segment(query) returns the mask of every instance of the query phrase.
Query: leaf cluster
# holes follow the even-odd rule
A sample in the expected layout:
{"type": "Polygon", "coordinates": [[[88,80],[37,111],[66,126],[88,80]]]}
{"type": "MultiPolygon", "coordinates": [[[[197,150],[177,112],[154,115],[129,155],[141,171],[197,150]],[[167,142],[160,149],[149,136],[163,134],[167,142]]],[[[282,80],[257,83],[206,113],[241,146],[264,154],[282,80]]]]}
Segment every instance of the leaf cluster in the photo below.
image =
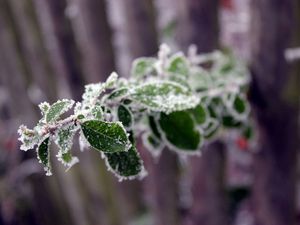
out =
{"type": "Polygon", "coordinates": [[[186,56],[182,52],[171,54],[168,46],[162,44],[157,57],[144,57],[136,59],[132,64],[131,75],[129,79],[119,78],[115,71],[110,75],[106,82],[86,85],[81,102],[65,99],[57,101],[51,105],[45,101],[39,105],[43,117],[32,130],[23,125],[19,129],[20,141],[22,142],[21,149],[26,150],[36,147],[38,160],[43,165],[47,175],[51,175],[50,144],[55,143],[58,147],[57,159],[68,169],[80,160],[71,153],[74,136],[78,133],[81,150],[88,147],[100,152],[108,167],[121,180],[145,176],[145,170],[139,153],[135,145],[135,138],[141,135],[145,146],[154,156],[158,156],[165,146],[181,154],[200,154],[202,146],[229,129],[237,129],[243,131],[249,129],[248,117],[250,112],[250,106],[245,96],[249,79],[249,74],[246,67],[231,54],[216,51],[211,53],[198,55],[192,46],[186,56]],[[65,117],[65,112],[73,109],[73,113],[65,117]]]}

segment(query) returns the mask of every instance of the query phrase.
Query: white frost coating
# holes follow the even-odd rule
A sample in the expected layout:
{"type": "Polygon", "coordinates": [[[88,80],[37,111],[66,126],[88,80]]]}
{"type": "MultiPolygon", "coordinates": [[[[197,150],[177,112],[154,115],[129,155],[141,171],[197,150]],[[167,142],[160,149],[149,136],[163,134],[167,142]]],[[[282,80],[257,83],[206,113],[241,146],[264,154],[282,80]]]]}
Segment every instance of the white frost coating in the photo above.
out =
{"type": "Polygon", "coordinates": [[[142,139],[143,143],[146,148],[151,154],[153,156],[157,158],[161,155],[163,148],[165,147],[164,142],[165,141],[159,140],[155,137],[153,135],[153,138],[157,140],[157,141],[161,143],[160,144],[157,148],[154,148],[152,144],[149,142],[148,137],[150,134],[150,132],[147,132],[142,135],[142,139]]]}
{"type": "Polygon", "coordinates": [[[73,138],[76,132],[79,128],[79,126],[76,126],[72,124],[69,124],[65,126],[60,128],[56,133],[54,137],[53,137],[55,142],[59,148],[59,151],[57,155],[56,156],[59,162],[60,161],[67,169],[65,170],[68,170],[75,164],[79,161],[77,157],[70,156],[71,158],[71,160],[66,161],[63,157],[63,155],[68,153],[71,154],[70,152],[73,144],[73,138]]]}
{"type": "MultiPolygon", "coordinates": [[[[142,75],[146,76],[144,75],[149,75],[149,74],[155,67],[155,62],[157,62],[155,58],[149,57],[142,57],[135,59],[132,63],[131,70],[130,74],[135,77],[136,76],[139,74],[135,74],[135,70],[138,64],[143,61],[146,62],[150,62],[148,61],[153,60],[153,64],[151,65],[147,65],[147,70],[145,70],[145,74],[142,75]]],[[[138,79],[142,77],[136,77],[138,79]]]]}
{"type": "MultiPolygon", "coordinates": [[[[132,120],[131,119],[131,123],[129,127],[125,127],[121,121],[121,123],[123,127],[126,131],[126,132],[132,130],[132,129],[135,125],[134,118],[134,116],[132,112],[126,105],[122,104],[119,105],[121,105],[125,108],[126,108],[129,113],[132,120]]],[[[112,112],[111,114],[114,121],[116,122],[120,122],[120,121],[118,117],[118,108],[115,107],[112,112]]]]}
{"type": "Polygon", "coordinates": [[[116,72],[112,72],[110,76],[107,78],[106,82],[102,83],[91,84],[85,85],[85,91],[82,97],[83,99],[82,105],[83,109],[85,107],[94,105],[102,93],[103,92],[108,88],[113,88],[117,82],[118,76],[116,72]]]}
{"type": "Polygon", "coordinates": [[[56,156],[59,162],[60,161],[66,168],[65,172],[66,170],[66,172],[73,166],[79,162],[79,159],[76,157],[72,156],[72,159],[68,162],[67,162],[64,160],[62,155],[60,151],[56,156]]]}
{"type": "Polygon", "coordinates": [[[221,97],[224,104],[226,106],[229,108],[232,108],[233,106],[234,101],[236,97],[235,93],[236,92],[232,93],[223,94],[221,97]]]}
{"type": "Polygon", "coordinates": [[[105,87],[108,88],[112,88],[116,83],[118,78],[118,74],[116,72],[112,72],[108,78],[107,79],[105,83],[105,87]]]}
{"type": "Polygon", "coordinates": [[[171,81],[161,81],[153,80],[145,83],[136,87],[129,92],[132,96],[136,94],[138,90],[150,85],[154,85],[158,89],[167,84],[168,85],[173,86],[174,90],[170,90],[164,95],[158,93],[155,95],[148,96],[145,94],[143,101],[149,102],[149,104],[142,102],[137,97],[133,97],[133,101],[138,101],[138,104],[153,111],[169,113],[176,111],[184,110],[196,107],[200,103],[200,98],[197,94],[191,95],[187,93],[187,88],[175,82],[171,81]],[[182,93],[175,93],[179,90],[174,88],[178,88],[182,90],[182,93]]]}
{"type": "Polygon", "coordinates": [[[237,96],[236,94],[232,94],[232,97],[231,95],[230,100],[226,99],[225,95],[222,96],[224,96],[223,101],[229,114],[229,115],[233,116],[236,120],[241,121],[246,121],[250,113],[251,109],[250,105],[249,104],[246,100],[246,97],[244,95],[240,94],[239,97],[244,101],[245,105],[246,108],[244,113],[238,113],[234,108],[234,101],[237,96]]]}
{"type": "Polygon", "coordinates": [[[46,114],[50,107],[50,104],[47,102],[43,102],[38,105],[38,106],[41,111],[41,114],[44,116],[46,114]]]}
{"type": "Polygon", "coordinates": [[[18,133],[20,137],[18,139],[22,144],[20,147],[21,150],[26,151],[30,149],[33,149],[40,141],[40,140],[36,131],[29,129],[24,125],[21,125],[18,130],[18,133]]]}
{"type": "Polygon", "coordinates": [[[159,50],[158,55],[158,59],[154,65],[155,69],[156,69],[158,74],[161,75],[163,75],[164,70],[165,72],[166,64],[168,59],[168,55],[172,52],[171,51],[168,45],[164,44],[161,44],[159,50]]]}
{"type": "Polygon", "coordinates": [[[170,48],[167,44],[164,43],[160,45],[158,55],[158,59],[161,60],[165,60],[167,59],[169,54],[171,53],[171,49],[170,48]]]}
{"type": "Polygon", "coordinates": [[[196,65],[197,63],[197,61],[195,59],[197,55],[197,46],[194,44],[193,44],[188,47],[187,56],[188,59],[192,65],[196,65]]]}
{"type": "Polygon", "coordinates": [[[101,158],[105,159],[105,163],[108,171],[112,173],[117,177],[119,182],[121,182],[125,180],[130,180],[137,179],[141,180],[148,175],[148,173],[145,168],[143,164],[143,162],[140,157],[140,155],[138,151],[136,151],[138,156],[139,156],[141,165],[141,170],[138,174],[131,176],[127,176],[129,177],[122,176],[115,171],[117,170],[119,169],[117,167],[116,170],[113,169],[110,165],[107,158],[104,153],[101,153],[101,158]]]}
{"type": "MultiPolygon", "coordinates": [[[[128,138],[129,136],[129,132],[128,134],[125,128],[121,122],[119,121],[115,121],[117,122],[113,122],[111,123],[116,123],[122,128],[124,132],[127,136],[128,141],[127,142],[125,147],[125,151],[127,151],[132,147],[132,143],[131,143],[128,138]]],[[[122,144],[121,141],[120,144],[122,144]]]]}
{"type": "Polygon", "coordinates": [[[174,54],[168,59],[166,68],[169,68],[170,67],[173,60],[177,58],[181,58],[185,61],[187,66],[189,66],[189,62],[186,57],[185,57],[183,52],[178,52],[174,54]]]}
{"type": "Polygon", "coordinates": [[[81,112],[82,108],[82,103],[80,102],[76,102],[74,109],[74,113],[77,117],[79,114],[82,114],[82,110],[81,112]]]}
{"type": "Polygon", "coordinates": [[[90,145],[86,139],[82,131],[80,131],[79,138],[79,144],[80,150],[82,153],[85,149],[89,149],[90,145]]]}
{"type": "MultiPolygon", "coordinates": [[[[213,118],[209,118],[207,124],[206,122],[205,126],[199,126],[199,129],[203,130],[204,137],[205,136],[207,136],[215,130],[217,129],[220,124],[221,123],[217,120],[213,118]],[[211,125],[209,128],[210,123],[211,125]]],[[[217,136],[217,134],[216,134],[212,136],[217,136]]]]}

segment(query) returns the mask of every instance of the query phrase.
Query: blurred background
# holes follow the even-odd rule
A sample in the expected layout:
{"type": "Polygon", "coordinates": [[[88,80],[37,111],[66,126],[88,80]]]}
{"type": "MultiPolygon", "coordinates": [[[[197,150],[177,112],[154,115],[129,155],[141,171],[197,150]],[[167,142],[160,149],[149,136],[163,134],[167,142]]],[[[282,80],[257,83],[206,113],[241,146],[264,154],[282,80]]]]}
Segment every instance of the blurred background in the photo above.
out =
{"type": "Polygon", "coordinates": [[[291,225],[300,224],[299,163],[300,44],[300,0],[0,0],[0,225],[203,225],[291,225]],[[156,55],[159,44],[164,42],[168,44],[175,50],[185,51],[190,44],[196,44],[200,52],[208,52],[218,48],[229,47],[248,64],[252,75],[252,81],[249,94],[258,134],[257,145],[251,147],[239,140],[216,141],[206,148],[201,157],[180,158],[172,152],[166,151],[155,161],[139,142],[139,148],[149,174],[143,181],[119,181],[106,170],[103,160],[93,151],[79,152],[74,145],[74,149],[81,162],[66,173],[57,160],[53,160],[53,177],[46,177],[41,165],[36,160],[35,151],[20,152],[16,129],[23,123],[31,128],[40,117],[37,104],[43,101],[53,102],[58,98],[72,98],[80,101],[85,83],[104,81],[112,71],[117,71],[121,76],[128,77],[132,60],[137,57],[156,55]]]}

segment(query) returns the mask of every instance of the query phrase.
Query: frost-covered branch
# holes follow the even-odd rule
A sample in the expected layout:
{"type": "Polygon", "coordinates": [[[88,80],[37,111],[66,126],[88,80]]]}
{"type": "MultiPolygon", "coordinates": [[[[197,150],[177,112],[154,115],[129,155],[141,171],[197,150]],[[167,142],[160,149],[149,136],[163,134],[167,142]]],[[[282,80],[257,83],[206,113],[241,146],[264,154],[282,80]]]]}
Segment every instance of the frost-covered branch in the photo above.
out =
{"type": "Polygon", "coordinates": [[[32,130],[23,125],[18,130],[22,144],[20,149],[27,150],[36,147],[38,159],[44,166],[47,175],[51,175],[50,152],[49,143],[53,142],[57,145],[59,150],[56,156],[68,169],[78,161],[77,157],[72,156],[71,151],[74,136],[78,131],[81,146],[90,146],[101,153],[109,169],[122,180],[143,177],[145,173],[142,160],[135,146],[135,136],[142,135],[145,146],[157,157],[165,146],[181,154],[199,154],[202,145],[212,138],[216,138],[220,130],[237,129],[246,137],[250,137],[248,118],[250,108],[245,96],[249,80],[249,74],[245,66],[231,54],[218,51],[207,54],[198,55],[194,46],[190,49],[187,57],[181,52],[172,54],[168,46],[162,45],[157,57],[144,57],[136,59],[132,64],[131,75],[130,79],[119,78],[115,72],[110,75],[106,82],[86,85],[81,102],[65,99],[57,101],[51,105],[45,102],[38,105],[42,113],[42,118],[32,130]],[[73,109],[73,113],[65,118],[64,113],[73,109]]]}

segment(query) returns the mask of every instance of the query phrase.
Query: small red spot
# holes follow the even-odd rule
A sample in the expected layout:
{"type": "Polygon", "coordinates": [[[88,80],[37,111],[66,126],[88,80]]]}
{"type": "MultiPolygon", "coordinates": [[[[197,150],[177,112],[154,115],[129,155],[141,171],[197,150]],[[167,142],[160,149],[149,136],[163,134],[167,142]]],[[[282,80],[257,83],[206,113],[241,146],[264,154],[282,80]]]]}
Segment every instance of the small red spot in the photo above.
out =
{"type": "Polygon", "coordinates": [[[232,1],[233,0],[222,0],[221,3],[222,7],[226,8],[224,9],[233,10],[234,9],[234,5],[232,1]]]}
{"type": "Polygon", "coordinates": [[[236,143],[240,150],[247,150],[248,146],[248,141],[243,137],[239,137],[236,141],[236,143]]]}

